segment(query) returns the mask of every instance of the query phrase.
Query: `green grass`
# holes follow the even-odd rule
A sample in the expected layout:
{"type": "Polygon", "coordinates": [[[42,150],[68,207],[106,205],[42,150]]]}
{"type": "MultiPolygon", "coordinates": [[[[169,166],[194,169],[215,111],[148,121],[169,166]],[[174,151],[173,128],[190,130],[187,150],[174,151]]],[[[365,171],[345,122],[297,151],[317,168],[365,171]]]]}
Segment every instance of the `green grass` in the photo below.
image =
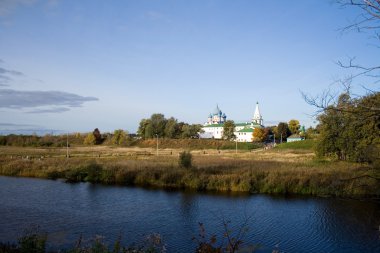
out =
{"type": "Polygon", "coordinates": [[[299,150],[303,150],[312,151],[314,147],[315,143],[315,141],[311,139],[308,140],[298,141],[286,143],[283,143],[276,146],[276,149],[284,149],[282,150],[288,149],[299,150]]]}

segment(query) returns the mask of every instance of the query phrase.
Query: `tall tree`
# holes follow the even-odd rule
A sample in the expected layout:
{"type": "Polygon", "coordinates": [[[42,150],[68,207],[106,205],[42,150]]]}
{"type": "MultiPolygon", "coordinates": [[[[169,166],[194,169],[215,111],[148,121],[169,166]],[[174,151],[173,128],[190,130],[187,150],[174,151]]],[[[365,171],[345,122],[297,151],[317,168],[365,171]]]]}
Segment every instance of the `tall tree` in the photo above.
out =
{"type": "Polygon", "coordinates": [[[160,137],[164,137],[165,133],[165,128],[167,120],[165,118],[163,114],[155,113],[156,114],[152,114],[150,119],[151,121],[152,130],[154,135],[158,135],[160,137]]]}
{"type": "Polygon", "coordinates": [[[293,134],[297,134],[299,131],[300,125],[299,121],[295,119],[291,119],[288,123],[288,127],[291,133],[293,134]]]}
{"type": "Polygon", "coordinates": [[[177,129],[178,127],[178,123],[176,119],[172,117],[167,120],[164,131],[164,134],[166,138],[175,138],[178,131],[177,129]]]}
{"type": "Polygon", "coordinates": [[[146,136],[146,129],[149,124],[150,124],[150,120],[146,119],[142,119],[139,124],[139,127],[137,131],[137,135],[141,137],[141,138],[145,138],[146,136]]]}
{"type": "Polygon", "coordinates": [[[380,150],[380,115],[372,111],[364,110],[361,108],[371,108],[380,107],[380,92],[373,94],[352,101],[349,94],[345,93],[340,95],[337,106],[329,106],[319,117],[320,127],[319,125],[320,133],[316,149],[318,155],[332,156],[332,155],[341,160],[347,160],[361,162],[376,162],[379,158],[378,153],[380,150]]]}
{"type": "Polygon", "coordinates": [[[121,129],[119,129],[114,131],[111,142],[115,145],[126,145],[128,141],[128,132],[125,131],[121,129]]]}
{"type": "Polygon", "coordinates": [[[182,131],[181,138],[199,138],[199,134],[201,131],[202,126],[198,124],[193,124],[191,125],[187,124],[183,124],[182,127],[182,131]]]}
{"type": "Polygon", "coordinates": [[[203,132],[202,127],[202,125],[198,124],[193,124],[189,126],[191,127],[190,128],[191,138],[199,138],[199,133],[202,133],[203,132]]]}
{"type": "Polygon", "coordinates": [[[144,137],[146,139],[155,137],[155,134],[153,129],[152,124],[150,120],[151,119],[149,119],[147,124],[145,128],[144,137]]]}
{"type": "Polygon", "coordinates": [[[235,125],[234,121],[230,120],[228,120],[224,123],[223,128],[223,134],[222,138],[226,140],[234,140],[236,137],[234,133],[235,129],[235,125]]]}
{"type": "Polygon", "coordinates": [[[93,132],[93,134],[95,138],[95,144],[101,144],[103,140],[100,132],[98,128],[95,128],[93,132]]]}
{"type": "Polygon", "coordinates": [[[253,134],[253,141],[262,142],[266,140],[268,133],[269,132],[262,128],[258,128],[258,127],[254,129],[253,134]]]}
{"type": "Polygon", "coordinates": [[[190,138],[191,136],[191,132],[190,125],[188,124],[184,124],[183,126],[182,124],[181,133],[182,131],[181,136],[181,138],[190,138]]]}
{"type": "Polygon", "coordinates": [[[288,136],[290,131],[289,132],[288,124],[284,122],[280,122],[277,127],[277,133],[276,138],[279,139],[282,137],[283,141],[284,139],[285,141],[288,136]]]}

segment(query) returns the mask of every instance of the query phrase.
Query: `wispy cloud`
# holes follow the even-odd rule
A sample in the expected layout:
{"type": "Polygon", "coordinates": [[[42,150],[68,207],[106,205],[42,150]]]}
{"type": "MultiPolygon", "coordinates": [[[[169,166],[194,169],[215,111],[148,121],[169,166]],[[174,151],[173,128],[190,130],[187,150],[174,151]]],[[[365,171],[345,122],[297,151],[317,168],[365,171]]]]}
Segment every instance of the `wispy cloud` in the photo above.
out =
{"type": "MultiPolygon", "coordinates": [[[[75,107],[81,107],[86,102],[99,100],[95,97],[86,97],[71,93],[60,91],[23,91],[11,89],[0,88],[0,108],[13,109],[27,109],[33,108],[33,110],[23,111],[27,113],[61,113],[66,112],[75,107]]],[[[14,78],[23,77],[27,77],[24,73],[20,71],[0,67],[0,87],[10,86],[14,78]]],[[[4,61],[0,59],[0,63],[4,63],[4,61]]],[[[40,82],[44,82],[42,80],[36,79],[40,82]]]]}
{"type": "MultiPolygon", "coordinates": [[[[54,109],[57,109],[55,106],[59,107],[58,112],[63,112],[63,108],[69,109],[75,107],[80,107],[86,102],[93,101],[97,101],[100,99],[93,97],[86,97],[71,93],[58,91],[23,91],[8,89],[0,89],[0,108],[16,109],[31,108],[36,108],[33,113],[37,113],[39,108],[35,107],[53,106],[53,108],[48,108],[49,112],[53,112],[54,109]]],[[[41,108],[41,112],[47,112],[45,108],[41,108]]]]}
{"type": "Polygon", "coordinates": [[[6,123],[0,122],[0,128],[9,127],[37,127],[36,125],[26,124],[20,124],[10,123],[6,123]]]}
{"type": "Polygon", "coordinates": [[[42,109],[37,109],[30,111],[26,112],[32,114],[49,113],[60,113],[65,112],[70,110],[69,108],[63,107],[56,107],[58,108],[42,109]]]}
{"type": "Polygon", "coordinates": [[[6,82],[8,82],[12,79],[10,77],[3,75],[0,74],[0,80],[6,82]]]}
{"type": "Polygon", "coordinates": [[[39,135],[50,134],[60,134],[64,132],[65,131],[54,129],[48,129],[38,125],[28,124],[9,123],[5,122],[0,122],[0,134],[2,135],[15,134],[35,134],[39,135]]]}
{"type": "Polygon", "coordinates": [[[0,67],[0,74],[8,74],[18,76],[23,76],[24,74],[22,72],[18,71],[5,69],[0,67]]]}
{"type": "Polygon", "coordinates": [[[9,14],[15,9],[19,6],[32,4],[36,2],[36,0],[1,0],[0,3],[0,17],[3,17],[9,14]]]}
{"type": "MultiPolygon", "coordinates": [[[[12,77],[18,77],[25,76],[22,72],[14,70],[11,70],[0,67],[0,86],[9,86],[9,82],[10,82],[13,80],[12,77]]],[[[0,61],[0,63],[3,63],[3,61],[0,61]]]]}

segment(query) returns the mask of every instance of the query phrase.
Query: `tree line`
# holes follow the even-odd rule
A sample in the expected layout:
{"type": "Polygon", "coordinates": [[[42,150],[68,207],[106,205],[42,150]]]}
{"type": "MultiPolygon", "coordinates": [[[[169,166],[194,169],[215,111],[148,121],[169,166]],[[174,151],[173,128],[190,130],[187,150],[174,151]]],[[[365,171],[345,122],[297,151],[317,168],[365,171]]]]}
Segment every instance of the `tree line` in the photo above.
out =
{"type": "MultiPolygon", "coordinates": [[[[295,119],[291,119],[288,123],[284,122],[279,122],[278,126],[270,126],[262,128],[256,127],[253,132],[252,137],[253,142],[262,142],[267,141],[274,138],[278,141],[286,141],[289,136],[293,134],[298,134],[302,137],[309,138],[314,138],[317,130],[311,127],[309,127],[306,131],[303,126],[301,128],[300,122],[295,119]]],[[[223,126],[223,134],[222,138],[226,140],[234,140],[238,137],[234,135],[236,124],[231,120],[227,120],[223,126]]]]}
{"type": "Polygon", "coordinates": [[[190,124],[182,122],[178,122],[178,120],[173,117],[167,119],[164,115],[159,113],[151,114],[151,117],[147,119],[143,119],[140,121],[137,133],[138,136],[143,139],[156,138],[184,139],[189,138],[199,138],[199,135],[202,131],[202,125],[198,124],[190,124]]]}
{"type": "MultiPolygon", "coordinates": [[[[180,122],[173,117],[165,118],[163,114],[152,114],[150,118],[141,120],[138,128],[137,135],[131,134],[127,131],[121,129],[117,129],[112,132],[101,133],[99,129],[95,128],[92,132],[86,133],[75,133],[55,135],[51,134],[47,134],[43,136],[39,136],[35,134],[29,135],[18,135],[12,134],[4,136],[0,136],[0,145],[5,146],[21,146],[44,147],[65,147],[69,142],[69,145],[110,145],[129,146],[134,144],[139,139],[161,138],[172,139],[192,139],[199,138],[199,134],[203,132],[201,124],[191,124],[180,122]]],[[[299,124],[298,120],[291,120],[289,123],[281,122],[276,126],[272,126],[264,128],[255,128],[252,139],[256,142],[263,142],[275,136],[276,140],[280,141],[281,135],[284,142],[289,135],[297,132],[299,128],[299,124]]],[[[229,120],[224,123],[223,139],[230,141],[235,140],[236,136],[234,135],[235,127],[234,121],[229,120]]],[[[309,128],[305,134],[311,136],[309,128]]]]}
{"type": "Polygon", "coordinates": [[[12,134],[8,135],[0,136],[0,146],[10,146],[33,147],[66,147],[66,145],[72,146],[73,145],[98,145],[102,144],[109,145],[115,145],[128,146],[133,143],[133,139],[131,135],[127,131],[120,129],[115,130],[113,133],[101,133],[99,129],[95,128],[92,132],[86,133],[75,133],[54,135],[52,134],[47,134],[43,136],[39,136],[35,134],[27,135],[18,135],[12,134]]]}

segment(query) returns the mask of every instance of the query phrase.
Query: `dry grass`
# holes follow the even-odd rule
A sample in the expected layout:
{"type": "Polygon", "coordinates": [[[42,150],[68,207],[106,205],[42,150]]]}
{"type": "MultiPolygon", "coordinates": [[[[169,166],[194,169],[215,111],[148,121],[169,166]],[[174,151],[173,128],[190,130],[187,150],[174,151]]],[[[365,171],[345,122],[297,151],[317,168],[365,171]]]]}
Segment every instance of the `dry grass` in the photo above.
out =
{"type": "Polygon", "coordinates": [[[318,195],[349,196],[380,196],[380,187],[377,180],[363,175],[377,176],[378,172],[370,167],[352,163],[321,160],[316,159],[311,151],[280,150],[276,149],[251,152],[244,152],[208,150],[192,151],[193,157],[193,167],[189,169],[179,168],[178,163],[178,155],[182,149],[159,150],[159,156],[155,156],[155,150],[147,148],[117,148],[101,146],[93,147],[70,148],[70,159],[65,158],[66,149],[48,148],[44,149],[38,148],[0,147],[0,174],[4,175],[49,178],[64,178],[69,181],[86,181],[109,184],[135,185],[173,188],[218,191],[238,191],[256,193],[278,193],[285,194],[292,193],[318,195]]]}

